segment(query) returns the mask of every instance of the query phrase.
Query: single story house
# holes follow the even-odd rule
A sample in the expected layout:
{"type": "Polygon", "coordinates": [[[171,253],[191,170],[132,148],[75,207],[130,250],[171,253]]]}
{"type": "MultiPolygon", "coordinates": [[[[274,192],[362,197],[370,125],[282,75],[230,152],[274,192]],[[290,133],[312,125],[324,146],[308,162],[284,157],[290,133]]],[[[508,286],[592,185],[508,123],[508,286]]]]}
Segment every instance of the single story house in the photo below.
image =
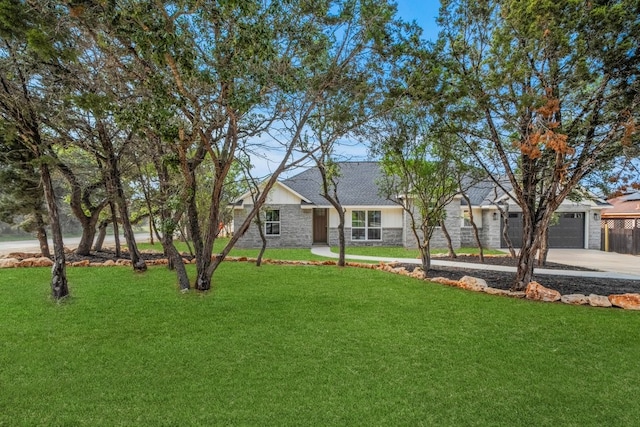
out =
{"type": "MultiPolygon", "coordinates": [[[[321,194],[321,177],[317,168],[310,168],[300,173],[276,183],[270,192],[261,215],[269,247],[309,247],[315,244],[327,244],[333,246],[338,244],[338,213],[321,194]]],[[[345,211],[345,237],[348,246],[367,245],[417,247],[408,216],[396,201],[381,194],[378,184],[384,178],[378,162],[343,162],[339,164],[338,196],[345,211]]],[[[501,238],[502,222],[499,206],[509,217],[509,231],[514,246],[518,247],[518,232],[521,236],[521,213],[517,205],[488,179],[472,186],[465,191],[471,202],[470,208],[462,196],[456,195],[446,209],[445,225],[455,248],[463,246],[476,246],[469,218],[469,210],[471,209],[484,246],[495,248],[505,245],[501,238]]],[[[550,235],[550,243],[552,247],[600,248],[600,212],[604,205],[597,201],[585,200],[581,202],[564,202],[558,212],[558,221],[550,235]]],[[[253,206],[250,193],[246,193],[234,203],[234,224],[241,224],[253,206]]],[[[262,243],[255,224],[238,240],[237,247],[259,247],[262,243]]],[[[446,239],[438,226],[430,243],[433,248],[446,248],[446,239]]]]}

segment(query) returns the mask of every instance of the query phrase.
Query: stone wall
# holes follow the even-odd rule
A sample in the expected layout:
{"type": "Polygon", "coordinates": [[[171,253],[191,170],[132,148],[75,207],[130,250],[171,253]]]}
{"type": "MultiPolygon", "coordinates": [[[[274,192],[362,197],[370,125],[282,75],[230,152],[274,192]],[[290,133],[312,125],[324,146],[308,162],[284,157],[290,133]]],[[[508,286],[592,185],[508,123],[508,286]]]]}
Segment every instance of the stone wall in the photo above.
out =
{"type": "MultiPolygon", "coordinates": [[[[382,228],[382,240],[378,241],[366,240],[351,240],[351,227],[345,227],[345,240],[346,246],[402,246],[403,238],[403,232],[402,228],[382,228]]],[[[337,228],[329,228],[329,246],[339,246],[338,230],[337,228]]]]}
{"type": "MultiPolygon", "coordinates": [[[[445,224],[450,235],[451,241],[454,249],[460,248],[461,244],[461,226],[460,228],[461,219],[460,200],[456,197],[446,208],[446,215],[445,224]]],[[[411,229],[411,223],[409,215],[405,212],[404,215],[405,228],[404,239],[404,246],[407,248],[417,248],[417,243],[414,235],[411,229]]],[[[436,227],[433,234],[430,244],[431,248],[447,248],[447,243],[446,238],[440,227],[436,227]]]]}
{"type": "MultiPolygon", "coordinates": [[[[298,205],[269,205],[267,208],[280,211],[280,236],[267,236],[267,247],[277,248],[300,247],[311,247],[313,238],[312,231],[313,210],[309,209],[303,209],[298,205]]],[[[240,248],[253,248],[260,247],[262,243],[260,237],[256,224],[254,223],[249,228],[245,234],[238,241],[236,246],[240,248]]],[[[252,205],[247,205],[241,210],[236,210],[234,214],[234,233],[235,227],[239,227],[253,207],[252,205]]],[[[261,217],[264,218],[264,212],[261,212],[261,217]]]]}
{"type": "MultiPolygon", "coordinates": [[[[484,248],[500,248],[501,240],[501,218],[500,218],[498,209],[484,209],[482,212],[482,226],[478,229],[481,242],[484,248]],[[494,213],[497,215],[494,220],[494,213]]],[[[477,247],[477,245],[472,226],[461,227],[461,245],[464,247],[477,247]]]]}

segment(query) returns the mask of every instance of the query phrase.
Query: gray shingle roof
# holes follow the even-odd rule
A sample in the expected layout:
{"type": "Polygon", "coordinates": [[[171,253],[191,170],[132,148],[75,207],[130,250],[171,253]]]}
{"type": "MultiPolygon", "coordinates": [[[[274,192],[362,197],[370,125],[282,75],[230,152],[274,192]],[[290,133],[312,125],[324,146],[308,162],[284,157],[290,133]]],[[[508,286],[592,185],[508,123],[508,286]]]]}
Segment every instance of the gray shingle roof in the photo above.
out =
{"type": "MultiPolygon", "coordinates": [[[[338,196],[342,205],[347,206],[397,206],[394,202],[386,198],[381,192],[378,184],[382,179],[383,175],[378,162],[339,162],[338,196]]],[[[285,185],[311,201],[315,205],[325,206],[330,203],[321,196],[321,186],[322,182],[320,172],[316,167],[312,167],[294,176],[282,181],[285,185]]]]}
{"type": "MultiPolygon", "coordinates": [[[[471,202],[472,206],[492,206],[496,200],[500,200],[506,193],[494,183],[489,177],[478,182],[471,185],[463,182],[463,186],[467,187],[465,191],[471,202]]],[[[503,180],[502,185],[509,190],[512,188],[508,180],[503,180]]],[[[466,202],[463,198],[460,203],[466,206],[466,202]]]]}

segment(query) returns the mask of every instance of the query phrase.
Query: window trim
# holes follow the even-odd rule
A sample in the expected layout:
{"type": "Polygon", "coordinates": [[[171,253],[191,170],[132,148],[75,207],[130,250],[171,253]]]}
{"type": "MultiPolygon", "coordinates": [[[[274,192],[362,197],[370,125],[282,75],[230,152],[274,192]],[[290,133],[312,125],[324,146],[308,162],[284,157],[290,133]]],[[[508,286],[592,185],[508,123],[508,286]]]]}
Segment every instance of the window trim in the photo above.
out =
{"type": "Polygon", "coordinates": [[[265,236],[270,237],[276,237],[281,235],[281,222],[280,209],[270,209],[265,211],[265,215],[264,228],[265,236]],[[274,226],[272,225],[277,224],[278,228],[278,233],[271,233],[267,230],[269,225],[274,226]],[[269,220],[268,215],[273,212],[277,212],[277,220],[272,220],[274,219],[269,220]]]}
{"type": "Polygon", "coordinates": [[[372,241],[379,242],[383,240],[382,214],[382,210],[378,209],[373,209],[369,210],[365,209],[355,209],[351,211],[351,241],[359,242],[366,241],[372,241]],[[375,227],[369,225],[369,212],[378,212],[380,220],[380,225],[375,227]],[[357,212],[364,212],[364,226],[354,226],[354,214],[357,212]],[[379,230],[380,234],[380,239],[369,239],[369,230],[379,230]],[[364,238],[360,239],[354,238],[354,230],[364,230],[364,238]]]}

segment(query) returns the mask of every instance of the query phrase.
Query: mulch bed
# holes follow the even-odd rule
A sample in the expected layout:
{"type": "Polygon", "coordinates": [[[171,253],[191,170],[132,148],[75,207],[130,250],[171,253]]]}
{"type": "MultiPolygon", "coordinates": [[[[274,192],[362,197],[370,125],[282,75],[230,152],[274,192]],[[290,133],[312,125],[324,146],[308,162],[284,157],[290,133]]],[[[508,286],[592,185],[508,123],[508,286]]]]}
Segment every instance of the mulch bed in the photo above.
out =
{"type": "MultiPolygon", "coordinates": [[[[604,295],[628,293],[640,293],[640,280],[630,280],[607,278],[560,276],[534,274],[534,279],[544,286],[558,291],[561,295],[576,294],[582,294],[587,295],[592,294],[604,295]]],[[[514,282],[515,273],[482,270],[453,268],[439,266],[435,266],[428,271],[427,277],[442,277],[453,280],[457,280],[466,275],[484,279],[489,286],[500,289],[510,289],[514,282]]],[[[485,264],[508,266],[516,267],[517,260],[510,257],[485,257],[485,264]]],[[[480,263],[478,256],[459,256],[455,259],[447,257],[434,257],[433,260],[441,260],[474,263],[480,263]]],[[[584,268],[550,263],[541,268],[555,270],[596,271],[584,268]]],[[[412,271],[417,265],[403,265],[408,271],[412,271]]]]}
{"type": "MultiPolygon", "coordinates": [[[[604,295],[628,293],[640,293],[640,281],[605,278],[573,277],[568,276],[534,275],[534,279],[544,286],[559,291],[562,295],[573,294],[592,294],[604,295]]],[[[457,281],[464,276],[471,276],[484,279],[489,286],[500,289],[508,289],[513,285],[515,273],[480,270],[474,270],[470,264],[470,268],[459,268],[436,266],[428,271],[428,277],[442,277],[457,281]]],[[[73,253],[67,254],[67,261],[72,262],[86,260],[93,262],[101,262],[118,259],[113,251],[93,252],[91,256],[80,256],[73,253]]],[[[516,266],[516,260],[510,257],[485,257],[485,264],[512,266],[516,266]]],[[[477,256],[460,255],[456,259],[441,256],[432,258],[436,260],[440,260],[473,263],[480,263],[477,256]]],[[[594,271],[583,268],[550,263],[543,267],[547,269],[594,271]]],[[[142,253],[143,259],[148,260],[164,258],[161,253],[142,253]]],[[[402,264],[408,271],[412,271],[417,265],[402,264]]],[[[120,259],[129,259],[129,254],[124,250],[120,259]]],[[[192,256],[183,256],[190,260],[192,256]]]]}

